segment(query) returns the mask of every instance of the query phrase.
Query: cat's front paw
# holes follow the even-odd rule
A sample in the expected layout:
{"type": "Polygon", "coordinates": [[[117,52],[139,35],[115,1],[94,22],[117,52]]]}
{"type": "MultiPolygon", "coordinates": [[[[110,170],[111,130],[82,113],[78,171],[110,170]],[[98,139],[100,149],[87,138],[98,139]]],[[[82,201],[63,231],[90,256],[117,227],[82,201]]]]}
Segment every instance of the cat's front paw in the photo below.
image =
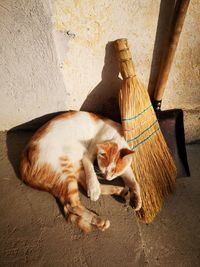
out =
{"type": "Polygon", "coordinates": [[[130,204],[132,208],[136,211],[140,210],[142,206],[142,201],[140,191],[136,190],[135,191],[135,187],[134,189],[130,189],[130,204]]]}
{"type": "Polygon", "coordinates": [[[88,196],[93,201],[97,201],[99,199],[101,192],[100,185],[98,181],[96,182],[91,182],[88,184],[88,188],[87,192],[88,196]]]}

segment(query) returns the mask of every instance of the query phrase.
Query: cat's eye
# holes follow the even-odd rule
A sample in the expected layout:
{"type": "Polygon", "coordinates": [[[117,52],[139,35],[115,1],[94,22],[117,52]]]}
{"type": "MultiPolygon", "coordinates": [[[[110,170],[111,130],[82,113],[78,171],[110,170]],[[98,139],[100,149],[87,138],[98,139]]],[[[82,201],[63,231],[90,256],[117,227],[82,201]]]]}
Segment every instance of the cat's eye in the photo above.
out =
{"type": "Polygon", "coordinates": [[[104,152],[98,154],[101,156],[104,157],[106,156],[106,153],[102,153],[104,152]]]}

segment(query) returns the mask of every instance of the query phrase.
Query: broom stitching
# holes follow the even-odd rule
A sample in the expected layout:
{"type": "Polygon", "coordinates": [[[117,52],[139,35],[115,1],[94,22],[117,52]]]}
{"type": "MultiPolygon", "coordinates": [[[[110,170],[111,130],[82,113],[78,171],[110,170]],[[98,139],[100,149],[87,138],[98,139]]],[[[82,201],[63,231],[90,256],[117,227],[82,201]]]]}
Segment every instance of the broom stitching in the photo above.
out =
{"type": "Polygon", "coordinates": [[[130,118],[122,118],[122,121],[129,121],[135,119],[144,113],[150,108],[152,107],[152,104],[146,108],[141,112],[134,116],[130,118]]]}
{"type": "Polygon", "coordinates": [[[155,121],[148,127],[142,132],[138,135],[135,137],[131,139],[127,140],[127,142],[130,142],[135,140],[145,133],[147,131],[154,125],[159,121],[157,120],[155,121]]]}
{"type": "MultiPolygon", "coordinates": [[[[119,47],[117,52],[120,52],[129,51],[129,50],[128,46],[127,48],[121,49],[120,50],[119,47]]],[[[121,59],[120,57],[120,61],[121,63],[121,59]]]]}
{"type": "Polygon", "coordinates": [[[122,130],[127,131],[129,132],[132,131],[134,132],[135,131],[142,126],[147,122],[151,120],[153,116],[154,118],[155,116],[155,114],[151,114],[150,117],[149,116],[146,120],[142,121],[144,122],[142,123],[136,127],[134,128],[135,127],[131,128],[125,128],[122,130]]]}
{"type": "MultiPolygon", "coordinates": [[[[120,62],[125,62],[129,60],[132,60],[131,56],[130,58],[123,59],[122,58],[120,62]]],[[[135,74],[134,76],[136,76],[135,74]]],[[[132,77],[132,76],[131,75],[131,77],[132,77]]]]}
{"type": "Polygon", "coordinates": [[[142,144],[152,137],[159,129],[160,131],[160,128],[158,128],[153,132],[146,138],[140,142],[136,145],[132,147],[131,146],[131,150],[133,150],[138,147],[138,146],[142,144]]]}
{"type": "Polygon", "coordinates": [[[136,77],[136,74],[132,75],[129,76],[125,77],[124,76],[124,80],[128,80],[128,79],[136,77]]]}

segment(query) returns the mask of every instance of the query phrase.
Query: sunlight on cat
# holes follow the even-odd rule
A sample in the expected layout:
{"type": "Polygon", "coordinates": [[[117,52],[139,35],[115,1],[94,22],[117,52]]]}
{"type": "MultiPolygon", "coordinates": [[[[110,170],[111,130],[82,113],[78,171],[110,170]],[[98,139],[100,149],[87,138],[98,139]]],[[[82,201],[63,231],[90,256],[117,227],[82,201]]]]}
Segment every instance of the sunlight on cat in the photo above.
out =
{"type": "Polygon", "coordinates": [[[101,194],[111,195],[114,194],[124,197],[130,196],[130,202],[135,210],[139,210],[141,206],[140,188],[134,176],[131,166],[133,154],[134,152],[130,150],[122,134],[121,125],[113,121],[93,113],[78,111],[71,111],[62,114],[54,118],[39,129],[33,136],[23,152],[20,165],[20,172],[23,181],[32,187],[49,192],[59,199],[64,208],[64,212],[67,218],[85,232],[90,232],[94,226],[103,231],[109,228],[110,224],[109,220],[102,219],[93,212],[82,206],[80,201],[78,183],[84,188],[92,201],[98,200],[101,194]],[[124,187],[111,185],[100,185],[93,163],[96,159],[101,173],[106,180],[111,181],[120,175],[128,189],[124,187]]]}

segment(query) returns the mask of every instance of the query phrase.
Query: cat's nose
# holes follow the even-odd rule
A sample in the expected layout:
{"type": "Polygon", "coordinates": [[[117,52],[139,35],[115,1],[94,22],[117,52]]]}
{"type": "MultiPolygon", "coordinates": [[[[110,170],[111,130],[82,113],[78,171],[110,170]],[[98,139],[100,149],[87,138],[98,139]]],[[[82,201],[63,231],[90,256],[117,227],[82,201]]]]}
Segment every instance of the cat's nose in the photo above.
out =
{"type": "Polygon", "coordinates": [[[104,177],[106,178],[104,179],[108,179],[109,175],[108,176],[108,171],[105,171],[104,177]]]}
{"type": "Polygon", "coordinates": [[[107,180],[111,180],[111,177],[108,171],[106,171],[104,175],[104,178],[107,180]]]}

